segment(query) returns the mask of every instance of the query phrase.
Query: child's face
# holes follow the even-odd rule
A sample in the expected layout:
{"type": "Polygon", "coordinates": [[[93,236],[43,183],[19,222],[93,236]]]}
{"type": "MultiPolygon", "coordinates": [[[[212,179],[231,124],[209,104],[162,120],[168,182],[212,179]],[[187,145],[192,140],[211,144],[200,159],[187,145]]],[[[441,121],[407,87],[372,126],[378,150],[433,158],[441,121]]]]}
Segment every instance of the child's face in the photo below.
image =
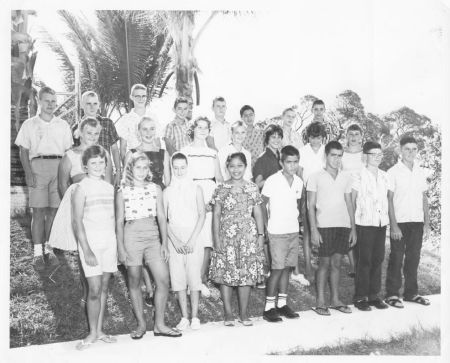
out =
{"type": "Polygon", "coordinates": [[[228,171],[230,175],[233,180],[241,180],[243,177],[246,167],[242,160],[240,158],[236,157],[230,161],[230,162],[227,167],[228,171]]]}
{"type": "Polygon", "coordinates": [[[245,110],[242,115],[242,121],[248,126],[252,126],[254,122],[255,116],[254,112],[250,109],[246,110],[245,110]]]}
{"type": "Polygon", "coordinates": [[[223,117],[225,116],[226,110],[227,109],[226,102],[222,101],[215,101],[213,107],[212,107],[216,118],[223,117]]]}
{"type": "Polygon", "coordinates": [[[297,156],[287,156],[285,160],[281,162],[283,163],[282,164],[284,172],[290,175],[295,175],[299,167],[299,157],[297,156]]]}
{"type": "Polygon", "coordinates": [[[182,159],[176,159],[172,161],[172,167],[173,173],[175,177],[180,178],[184,177],[187,173],[187,164],[186,160],[182,159]]]}
{"type": "Polygon", "coordinates": [[[351,146],[357,146],[361,144],[362,140],[362,136],[359,130],[351,130],[347,133],[348,145],[351,146]]]}
{"type": "Polygon", "coordinates": [[[279,149],[279,148],[281,144],[282,139],[280,135],[277,133],[273,133],[269,138],[268,142],[268,146],[272,148],[273,149],[279,149]]]}
{"type": "Polygon", "coordinates": [[[156,134],[156,125],[154,121],[148,120],[144,120],[140,125],[139,130],[139,134],[141,138],[142,142],[144,142],[148,143],[152,141],[156,134]]]}
{"type": "Polygon", "coordinates": [[[133,176],[134,180],[140,182],[144,182],[145,179],[148,175],[150,170],[149,166],[149,162],[146,160],[137,160],[133,167],[133,176]]]}
{"type": "Polygon", "coordinates": [[[91,96],[87,97],[82,107],[83,107],[84,112],[87,117],[95,117],[98,111],[100,104],[99,106],[99,101],[97,96],[91,96]]]}
{"type": "Polygon", "coordinates": [[[86,125],[83,129],[80,134],[81,140],[82,143],[87,146],[91,146],[97,144],[99,138],[100,132],[100,127],[93,127],[89,125],[86,125]]]}
{"type": "Polygon", "coordinates": [[[177,105],[174,111],[175,111],[176,116],[180,119],[186,119],[189,109],[189,107],[187,103],[183,102],[177,105]]]}
{"type": "Polygon", "coordinates": [[[232,134],[232,140],[233,144],[237,144],[241,145],[244,141],[246,136],[246,129],[244,126],[240,126],[236,128],[235,128],[232,134]]]}
{"type": "Polygon", "coordinates": [[[312,107],[312,111],[314,118],[315,119],[323,119],[323,118],[325,111],[325,106],[321,104],[317,105],[314,105],[313,109],[312,107]]]}
{"type": "Polygon", "coordinates": [[[323,141],[323,137],[321,136],[315,136],[317,137],[310,136],[309,139],[308,139],[311,146],[311,147],[315,148],[319,148],[322,145],[323,141]]]}
{"type": "Polygon", "coordinates": [[[41,112],[50,115],[52,115],[55,110],[57,106],[57,100],[56,95],[55,95],[48,93],[43,93],[38,101],[40,108],[41,112]]]}
{"type": "Polygon", "coordinates": [[[369,150],[369,151],[366,155],[367,165],[375,167],[378,167],[380,164],[382,160],[383,154],[382,150],[378,148],[376,148],[369,150]]]}
{"type": "Polygon", "coordinates": [[[194,138],[200,139],[204,139],[209,135],[209,131],[208,122],[202,120],[197,122],[197,125],[194,130],[194,138]]]}
{"type": "Polygon", "coordinates": [[[283,122],[283,126],[286,127],[290,128],[294,124],[296,117],[296,115],[294,111],[288,111],[282,116],[283,122]]]}
{"type": "Polygon", "coordinates": [[[138,90],[134,90],[132,95],[130,97],[131,99],[134,103],[135,107],[145,107],[146,102],[147,98],[147,94],[146,90],[140,89],[136,89],[138,90]]]}
{"type": "Polygon", "coordinates": [[[332,169],[338,170],[340,168],[343,154],[343,150],[331,149],[328,155],[326,155],[326,161],[327,167],[329,167],[332,169]]]}
{"type": "Polygon", "coordinates": [[[87,173],[90,177],[97,178],[101,178],[105,173],[106,166],[106,162],[105,158],[100,158],[102,157],[98,156],[97,157],[89,159],[86,166],[87,173]]]}
{"type": "Polygon", "coordinates": [[[415,159],[417,155],[418,149],[418,147],[416,143],[408,143],[404,145],[403,145],[400,150],[401,152],[402,160],[404,160],[411,163],[414,162],[415,159]]]}

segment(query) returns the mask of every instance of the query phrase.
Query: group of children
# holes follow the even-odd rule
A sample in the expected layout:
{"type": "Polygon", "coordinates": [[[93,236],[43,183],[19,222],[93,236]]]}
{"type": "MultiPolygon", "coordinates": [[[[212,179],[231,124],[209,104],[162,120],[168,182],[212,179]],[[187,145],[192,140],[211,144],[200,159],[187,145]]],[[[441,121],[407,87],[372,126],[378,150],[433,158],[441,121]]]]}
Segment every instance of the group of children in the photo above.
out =
{"type": "Polygon", "coordinates": [[[418,294],[417,275],[423,233],[429,230],[426,178],[416,162],[417,142],[412,136],[404,136],[400,142],[401,160],[386,173],[379,169],[383,154],[381,145],[375,141],[362,142],[362,129],[355,123],[347,129],[347,148],[337,141],[325,141],[330,138],[324,118],[325,103],[317,99],[312,106],[314,119],[302,136],[292,127],[296,112],[289,107],[282,114],[282,126],[273,124],[262,130],[254,126],[254,109],[246,104],[240,109],[241,120],[230,125],[225,119],[226,101],[220,97],[213,101],[214,120],[202,116],[188,124],[189,102],[180,97],[174,103],[175,119],[167,125],[163,137],[158,137],[158,124],[145,111],[147,89],[142,85],[133,85],[130,97],[136,107],[114,125],[110,120],[96,116],[99,104],[98,96],[91,90],[82,95],[82,105],[86,116],[77,128],[78,146],[70,148],[71,142],[60,137],[67,134],[67,129],[54,114],[56,97],[53,90],[44,87],[39,94],[40,114],[24,123],[17,138],[30,192],[30,205],[33,209],[32,235],[36,260],[43,256],[38,244],[48,240],[53,248],[78,249],[90,332],[78,345],[76,349],[85,349],[98,340],[113,344],[116,338],[103,332],[102,327],[109,279],[119,263],[126,265],[130,299],[138,325],[131,333],[131,339],[141,339],[147,331],[143,303],[154,304],[154,336],[181,337],[183,329],[200,329],[198,313],[200,295],[209,296],[211,286],[207,280],[219,285],[224,309],[224,325],[235,326],[230,297],[234,287],[238,288],[239,324],[252,326],[247,311],[251,288],[266,283],[266,301],[262,318],[270,322],[300,317],[286,302],[290,277],[307,286],[314,279],[314,269],[311,260],[311,246],[318,249],[319,261],[315,276],[317,297],[313,310],[320,315],[330,315],[330,308],[346,314],[353,310],[339,299],[339,272],[343,255],[349,256],[355,281],[354,307],[364,311],[403,306],[399,293],[402,283],[401,270],[404,258],[405,300],[427,305],[429,301],[418,294]],[[182,318],[176,327],[168,327],[163,320],[170,286],[178,297],[182,318]],[[390,223],[391,249],[387,273],[385,301],[380,296],[382,263],[384,259],[386,225],[390,223]],[[305,277],[300,273],[299,250],[301,224],[305,262],[305,277]],[[153,302],[143,298],[141,288],[142,278],[153,295],[153,302]],[[325,302],[325,287],[328,280],[331,292],[330,303],[325,302]],[[153,294],[151,280],[145,265],[149,268],[156,287],[153,294]],[[58,214],[59,197],[63,198],[58,214]],[[116,169],[114,177],[111,158],[116,169]]]}

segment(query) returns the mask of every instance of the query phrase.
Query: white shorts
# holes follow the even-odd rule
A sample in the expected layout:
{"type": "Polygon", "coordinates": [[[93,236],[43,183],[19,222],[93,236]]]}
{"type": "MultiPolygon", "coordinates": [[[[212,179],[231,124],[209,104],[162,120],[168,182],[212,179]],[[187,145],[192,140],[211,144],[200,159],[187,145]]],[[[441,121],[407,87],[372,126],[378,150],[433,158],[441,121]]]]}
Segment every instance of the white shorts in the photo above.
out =
{"type": "Polygon", "coordinates": [[[108,273],[113,273],[117,271],[117,245],[115,240],[114,243],[110,243],[107,247],[99,249],[91,249],[95,256],[98,264],[95,266],[90,266],[86,264],[85,257],[83,252],[81,246],[79,246],[79,256],[81,261],[82,267],[86,277],[89,277],[101,275],[105,272],[108,273]]]}

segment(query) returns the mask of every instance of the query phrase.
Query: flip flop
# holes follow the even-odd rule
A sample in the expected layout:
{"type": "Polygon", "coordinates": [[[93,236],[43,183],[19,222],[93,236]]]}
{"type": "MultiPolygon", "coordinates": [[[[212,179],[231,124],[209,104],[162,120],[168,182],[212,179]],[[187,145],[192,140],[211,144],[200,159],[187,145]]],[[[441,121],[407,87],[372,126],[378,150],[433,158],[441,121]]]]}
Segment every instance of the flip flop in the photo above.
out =
{"type": "Polygon", "coordinates": [[[404,298],[403,300],[408,302],[412,302],[427,306],[431,304],[430,303],[429,300],[419,295],[416,295],[411,298],[404,298]]]}
{"type": "Polygon", "coordinates": [[[400,308],[400,309],[404,308],[402,301],[396,296],[392,296],[385,299],[385,302],[389,305],[396,308],[400,308]]]}
{"type": "Polygon", "coordinates": [[[229,327],[233,327],[235,325],[234,320],[225,320],[224,323],[225,326],[229,327]]]}
{"type": "Polygon", "coordinates": [[[117,342],[117,338],[111,335],[103,335],[99,337],[98,336],[97,340],[100,340],[106,343],[115,343],[117,342]]]}
{"type": "Polygon", "coordinates": [[[154,330],[154,336],[173,337],[171,338],[180,337],[182,336],[182,333],[179,332],[174,330],[169,330],[169,331],[165,333],[161,332],[155,332],[154,330]]]}
{"type": "Polygon", "coordinates": [[[137,330],[135,330],[130,333],[130,335],[131,339],[135,340],[139,340],[140,339],[146,334],[146,331],[142,331],[139,335],[137,330]]]}
{"type": "Polygon", "coordinates": [[[249,319],[244,320],[238,319],[238,322],[245,326],[253,326],[253,322],[249,319]]]}
{"type": "Polygon", "coordinates": [[[87,342],[86,342],[83,340],[81,340],[76,346],[75,348],[80,351],[84,350],[90,347],[95,341],[87,342]]]}
{"type": "Polygon", "coordinates": [[[311,307],[311,311],[312,310],[318,314],[324,316],[330,316],[331,314],[328,308],[326,307],[311,307]]]}
{"type": "Polygon", "coordinates": [[[348,314],[352,313],[352,311],[350,307],[346,305],[341,305],[337,306],[331,306],[328,308],[336,310],[342,313],[348,314]]]}

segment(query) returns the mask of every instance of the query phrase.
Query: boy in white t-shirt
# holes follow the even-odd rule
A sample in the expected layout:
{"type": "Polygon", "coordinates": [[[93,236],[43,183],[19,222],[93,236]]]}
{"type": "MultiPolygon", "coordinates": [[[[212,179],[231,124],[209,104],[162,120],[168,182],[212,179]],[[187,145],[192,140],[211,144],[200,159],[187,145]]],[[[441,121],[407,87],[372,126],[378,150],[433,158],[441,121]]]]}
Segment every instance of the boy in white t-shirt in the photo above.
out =
{"type": "Polygon", "coordinates": [[[262,317],[269,322],[282,321],[280,315],[290,319],[300,317],[287,304],[287,291],[290,274],[298,263],[299,233],[299,227],[298,218],[300,214],[303,182],[296,174],[299,160],[299,151],[291,145],[281,148],[281,162],[283,169],[267,178],[262,189],[262,199],[269,209],[263,208],[265,224],[269,239],[269,245],[271,256],[271,272],[267,284],[265,309],[262,317]],[[278,298],[275,304],[275,297],[278,289],[278,298]]]}

